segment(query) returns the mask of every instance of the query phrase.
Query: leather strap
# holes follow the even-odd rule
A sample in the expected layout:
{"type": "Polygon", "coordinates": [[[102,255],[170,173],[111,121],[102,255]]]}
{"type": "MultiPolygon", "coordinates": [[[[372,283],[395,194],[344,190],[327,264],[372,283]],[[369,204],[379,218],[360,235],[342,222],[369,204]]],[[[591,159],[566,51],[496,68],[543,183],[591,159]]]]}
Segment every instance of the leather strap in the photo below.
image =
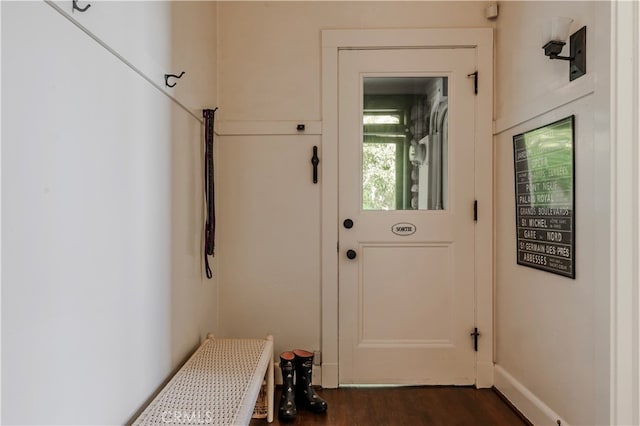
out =
{"type": "Polygon", "coordinates": [[[214,256],[215,248],[215,193],[214,170],[214,128],[215,112],[218,108],[212,109],[207,109],[203,110],[205,133],[205,160],[204,187],[206,207],[206,212],[204,236],[204,252],[205,270],[207,278],[211,279],[213,274],[209,264],[208,256],[214,256]]]}

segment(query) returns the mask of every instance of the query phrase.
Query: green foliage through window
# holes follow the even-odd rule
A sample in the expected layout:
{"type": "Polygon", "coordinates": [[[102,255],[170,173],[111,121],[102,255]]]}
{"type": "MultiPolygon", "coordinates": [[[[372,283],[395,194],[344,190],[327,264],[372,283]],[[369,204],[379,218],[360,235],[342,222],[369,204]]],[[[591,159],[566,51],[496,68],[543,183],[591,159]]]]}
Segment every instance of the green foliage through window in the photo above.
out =
{"type": "Polygon", "coordinates": [[[366,210],[395,210],[396,206],[396,151],[397,145],[394,143],[363,143],[363,208],[366,210]]]}

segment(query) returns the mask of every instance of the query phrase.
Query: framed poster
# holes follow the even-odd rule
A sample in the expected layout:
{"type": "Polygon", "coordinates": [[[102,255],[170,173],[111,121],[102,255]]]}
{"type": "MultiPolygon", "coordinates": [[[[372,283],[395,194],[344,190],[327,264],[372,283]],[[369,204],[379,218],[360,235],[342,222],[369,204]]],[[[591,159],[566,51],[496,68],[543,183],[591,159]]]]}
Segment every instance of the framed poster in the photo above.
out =
{"type": "Polygon", "coordinates": [[[574,154],[574,115],[536,129],[513,136],[514,155],[517,258],[518,264],[542,270],[575,279],[575,227],[574,154]]]}

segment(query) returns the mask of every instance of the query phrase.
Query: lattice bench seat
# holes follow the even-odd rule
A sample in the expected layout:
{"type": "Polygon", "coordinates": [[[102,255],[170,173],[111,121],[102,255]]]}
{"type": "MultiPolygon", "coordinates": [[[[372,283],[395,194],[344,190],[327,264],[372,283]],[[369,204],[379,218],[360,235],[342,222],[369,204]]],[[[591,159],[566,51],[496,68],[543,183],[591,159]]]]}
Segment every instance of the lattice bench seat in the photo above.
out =
{"type": "Polygon", "coordinates": [[[211,333],[197,350],[133,423],[133,425],[164,425],[171,424],[190,425],[248,425],[251,419],[259,392],[266,377],[267,422],[273,422],[274,371],[273,366],[273,337],[268,335],[266,339],[217,339],[211,333]]]}

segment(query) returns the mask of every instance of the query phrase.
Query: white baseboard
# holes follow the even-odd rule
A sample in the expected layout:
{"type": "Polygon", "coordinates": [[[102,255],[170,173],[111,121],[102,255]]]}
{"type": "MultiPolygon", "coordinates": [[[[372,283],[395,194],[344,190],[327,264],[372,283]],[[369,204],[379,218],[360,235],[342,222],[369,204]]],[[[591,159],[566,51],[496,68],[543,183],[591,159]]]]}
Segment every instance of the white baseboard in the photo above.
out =
{"type": "MultiPolygon", "coordinates": [[[[337,383],[331,385],[333,377],[337,377],[337,364],[324,364],[321,366],[313,365],[313,385],[329,388],[336,388],[338,387],[337,383]],[[323,377],[323,366],[326,373],[323,377]],[[325,381],[327,374],[330,380],[326,380],[325,381]]],[[[493,363],[488,363],[484,364],[478,364],[476,388],[489,388],[494,386],[494,373],[494,367],[493,363]]],[[[278,361],[274,361],[274,370],[275,382],[278,386],[282,384],[282,376],[280,366],[278,361]]],[[[504,373],[511,377],[508,373],[504,373]]],[[[566,424],[563,421],[563,426],[566,424]]]]}
{"type": "Polygon", "coordinates": [[[569,426],[567,422],[563,419],[540,399],[499,365],[495,365],[494,370],[494,374],[495,386],[514,406],[518,410],[534,425],[556,425],[559,420],[562,426],[569,426]]]}
{"type": "Polygon", "coordinates": [[[282,375],[279,362],[278,361],[274,361],[274,380],[276,385],[282,385],[282,375]]]}

